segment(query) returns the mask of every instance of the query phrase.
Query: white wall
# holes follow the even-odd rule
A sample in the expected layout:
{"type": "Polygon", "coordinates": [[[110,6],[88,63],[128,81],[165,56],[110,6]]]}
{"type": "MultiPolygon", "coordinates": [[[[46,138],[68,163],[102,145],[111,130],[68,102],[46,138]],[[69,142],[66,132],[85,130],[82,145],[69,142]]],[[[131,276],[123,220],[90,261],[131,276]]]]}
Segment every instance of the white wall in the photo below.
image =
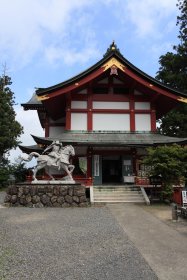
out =
{"type": "Polygon", "coordinates": [[[125,131],[130,131],[130,115],[128,114],[93,114],[93,130],[109,130],[116,131],[120,130],[125,131]]]}
{"type": "Polygon", "coordinates": [[[150,102],[135,102],[135,109],[146,110],[150,110],[150,102]]]}
{"type": "Polygon", "coordinates": [[[138,131],[151,131],[151,118],[150,114],[135,114],[135,130],[138,131]]]}
{"type": "Polygon", "coordinates": [[[87,101],[71,101],[71,108],[74,109],[87,109],[87,101]]]}
{"type": "Polygon", "coordinates": [[[107,102],[93,101],[93,109],[129,109],[129,102],[107,102]]]}
{"type": "Polygon", "coordinates": [[[87,113],[71,113],[71,130],[87,130],[87,113]]]}

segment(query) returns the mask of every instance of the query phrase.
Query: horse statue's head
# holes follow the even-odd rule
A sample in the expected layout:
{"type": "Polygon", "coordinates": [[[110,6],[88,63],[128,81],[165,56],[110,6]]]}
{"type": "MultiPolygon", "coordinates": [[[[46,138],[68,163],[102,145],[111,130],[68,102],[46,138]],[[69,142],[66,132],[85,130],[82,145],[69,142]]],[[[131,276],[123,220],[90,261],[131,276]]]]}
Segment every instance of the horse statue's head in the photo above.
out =
{"type": "Polygon", "coordinates": [[[72,145],[68,145],[69,151],[71,155],[71,156],[75,156],[75,151],[73,146],[72,145]]]}
{"type": "Polygon", "coordinates": [[[72,145],[68,145],[62,148],[63,152],[68,154],[72,156],[76,155],[75,154],[75,151],[73,146],[72,145]]]}

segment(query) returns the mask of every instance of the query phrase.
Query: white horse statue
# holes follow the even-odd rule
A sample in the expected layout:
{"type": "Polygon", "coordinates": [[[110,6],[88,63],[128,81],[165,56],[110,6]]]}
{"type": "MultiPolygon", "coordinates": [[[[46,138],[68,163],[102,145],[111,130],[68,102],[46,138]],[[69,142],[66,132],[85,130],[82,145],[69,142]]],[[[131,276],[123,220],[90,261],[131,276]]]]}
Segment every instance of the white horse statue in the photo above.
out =
{"type": "MultiPolygon", "coordinates": [[[[66,172],[68,174],[65,178],[66,181],[73,181],[72,175],[73,169],[74,171],[75,166],[70,164],[69,161],[69,157],[75,155],[75,152],[73,146],[69,145],[68,145],[64,147],[59,147],[58,153],[57,151],[49,153],[49,155],[40,155],[39,153],[35,152],[30,153],[28,156],[23,155],[19,157],[21,161],[27,161],[27,162],[31,161],[33,157],[37,157],[37,164],[33,172],[33,178],[34,182],[37,181],[36,176],[37,172],[45,167],[45,171],[53,181],[54,180],[56,179],[50,174],[50,167],[56,168],[58,170],[62,170],[66,172]]],[[[56,147],[56,142],[55,145],[56,147]]]]}

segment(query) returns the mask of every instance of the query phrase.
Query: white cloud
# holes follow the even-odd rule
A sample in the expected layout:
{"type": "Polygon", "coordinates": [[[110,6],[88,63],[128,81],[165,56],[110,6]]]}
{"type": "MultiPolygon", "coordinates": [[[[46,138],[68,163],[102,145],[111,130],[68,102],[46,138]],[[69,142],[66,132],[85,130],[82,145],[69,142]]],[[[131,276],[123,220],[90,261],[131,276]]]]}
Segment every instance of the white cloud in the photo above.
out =
{"type": "MultiPolygon", "coordinates": [[[[104,20],[98,31],[96,25],[102,19],[106,18],[105,9],[110,10],[111,22],[116,21],[112,16],[112,11],[115,13],[117,22],[122,22],[121,28],[122,32],[121,37],[128,33],[130,38],[131,34],[136,35],[140,38],[146,38],[148,35],[151,38],[162,38],[164,32],[160,32],[160,27],[165,18],[172,14],[174,23],[176,20],[176,0],[105,0],[73,0],[69,1],[63,0],[16,0],[12,1],[8,0],[0,0],[0,5],[1,9],[0,16],[0,51],[1,63],[5,61],[14,69],[22,68],[32,62],[35,57],[39,61],[50,62],[50,64],[64,63],[69,65],[77,62],[84,63],[88,61],[90,57],[95,58],[100,55],[98,52],[99,37],[102,33],[102,29],[106,31],[111,40],[115,38],[114,29],[108,30],[104,20]],[[102,13],[97,14],[97,7],[102,7],[102,13]]],[[[169,29],[165,28],[165,32],[171,32],[174,27],[170,21],[169,29]]],[[[119,29],[115,31],[118,33],[119,29]]]]}
{"type": "Polygon", "coordinates": [[[83,64],[81,63],[86,63],[89,59],[94,58],[99,56],[99,52],[92,46],[88,46],[84,48],[80,51],[78,51],[74,48],[70,49],[64,49],[59,47],[51,46],[45,50],[45,56],[47,60],[48,63],[53,64],[57,64],[63,61],[63,62],[69,66],[74,65],[72,64],[78,63],[83,64]]]}
{"type": "Polygon", "coordinates": [[[165,50],[170,51],[172,51],[172,45],[168,42],[162,42],[164,43],[154,45],[154,44],[152,45],[149,51],[151,52],[152,56],[153,59],[155,56],[155,58],[159,57],[164,54],[165,50]]]}
{"type": "MultiPolygon", "coordinates": [[[[31,134],[33,135],[40,136],[44,136],[44,132],[42,128],[41,127],[38,117],[37,113],[38,112],[29,110],[30,111],[25,111],[19,106],[15,106],[16,118],[17,121],[23,126],[24,130],[24,134],[21,135],[20,140],[22,142],[21,145],[25,146],[34,145],[36,144],[31,136],[31,134]]],[[[11,150],[9,159],[13,162],[14,162],[17,157],[22,153],[20,149],[18,148],[15,150],[11,150]]]]}
{"type": "MultiPolygon", "coordinates": [[[[123,6],[122,12],[124,16],[120,18],[126,21],[126,23],[129,22],[133,24],[135,28],[135,32],[137,36],[141,37],[145,37],[149,35],[152,35],[152,37],[158,37],[162,36],[162,32],[160,30],[160,26],[165,19],[172,14],[175,15],[173,18],[174,18],[174,22],[176,21],[176,10],[177,12],[176,4],[176,0],[140,0],[142,1],[136,0],[132,0],[130,1],[121,1],[122,8],[123,6]]],[[[121,13],[120,16],[122,15],[121,13]]]]}
{"type": "MultiPolygon", "coordinates": [[[[22,67],[31,62],[34,57],[38,56],[42,57],[44,52],[50,41],[55,40],[55,44],[60,44],[63,50],[63,45],[69,38],[68,30],[79,24],[79,29],[85,35],[84,26],[85,22],[84,19],[85,15],[84,8],[92,5],[93,1],[79,0],[80,1],[73,0],[69,1],[61,0],[39,0],[20,0],[8,1],[0,0],[1,13],[0,16],[0,39],[1,43],[0,48],[0,56],[3,61],[10,60],[11,64],[17,67],[22,67]],[[79,22],[73,19],[79,11],[79,22]]],[[[88,50],[86,36],[83,42],[86,46],[88,50]]],[[[85,30],[89,31],[89,23],[88,21],[85,30]]],[[[91,39],[94,43],[94,38],[91,39]]]]}

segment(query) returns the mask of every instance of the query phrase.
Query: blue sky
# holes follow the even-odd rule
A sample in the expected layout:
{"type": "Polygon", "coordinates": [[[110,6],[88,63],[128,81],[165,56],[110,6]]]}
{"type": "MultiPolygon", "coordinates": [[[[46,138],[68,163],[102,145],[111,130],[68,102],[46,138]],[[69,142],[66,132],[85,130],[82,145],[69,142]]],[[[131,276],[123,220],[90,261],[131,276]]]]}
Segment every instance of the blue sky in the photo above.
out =
{"type": "MultiPolygon", "coordinates": [[[[25,134],[20,138],[24,145],[34,144],[30,134],[43,136],[43,131],[40,127],[36,112],[28,111],[24,112],[20,104],[28,101],[34,92],[34,87],[47,87],[63,81],[75,75],[91,66],[103,57],[103,55],[113,39],[123,55],[132,63],[146,73],[154,77],[159,67],[158,61],[160,56],[168,51],[172,51],[172,46],[178,43],[178,29],[176,26],[176,18],[179,12],[176,6],[177,0],[80,0],[0,0],[0,59],[1,73],[3,70],[3,66],[6,62],[7,73],[12,79],[12,89],[15,94],[17,105],[15,108],[18,120],[24,127],[25,134]]],[[[13,160],[20,152],[16,151],[10,154],[13,160]]]]}

